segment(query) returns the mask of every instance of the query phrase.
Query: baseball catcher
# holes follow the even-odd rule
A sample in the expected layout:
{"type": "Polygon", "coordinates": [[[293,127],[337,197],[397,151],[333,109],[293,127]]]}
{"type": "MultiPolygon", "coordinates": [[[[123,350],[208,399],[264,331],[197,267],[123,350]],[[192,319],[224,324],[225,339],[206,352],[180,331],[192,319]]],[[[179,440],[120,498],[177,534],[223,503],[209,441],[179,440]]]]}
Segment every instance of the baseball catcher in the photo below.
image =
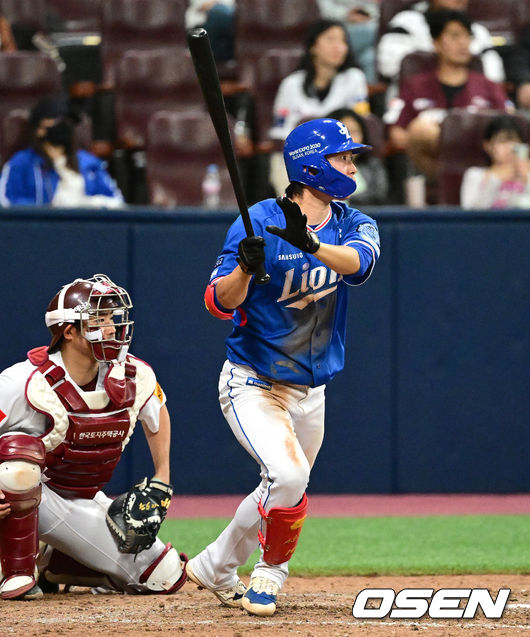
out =
{"type": "Polygon", "coordinates": [[[59,584],[89,586],[133,593],[173,593],[186,582],[186,556],[156,537],[173,495],[169,473],[170,422],[165,396],[150,365],[128,353],[134,322],[128,317],[132,306],[128,291],[112,282],[106,275],[99,274],[87,279],[77,279],[61,288],[49,304],[44,320],[52,335],[50,345],[30,350],[27,360],[5,369],[0,376],[0,599],[38,599],[46,591],[58,590],[59,584]],[[154,476],[134,486],[130,491],[113,501],[102,493],[140,419],[154,464],[154,476]],[[39,538],[43,546],[36,571],[39,538]]]}

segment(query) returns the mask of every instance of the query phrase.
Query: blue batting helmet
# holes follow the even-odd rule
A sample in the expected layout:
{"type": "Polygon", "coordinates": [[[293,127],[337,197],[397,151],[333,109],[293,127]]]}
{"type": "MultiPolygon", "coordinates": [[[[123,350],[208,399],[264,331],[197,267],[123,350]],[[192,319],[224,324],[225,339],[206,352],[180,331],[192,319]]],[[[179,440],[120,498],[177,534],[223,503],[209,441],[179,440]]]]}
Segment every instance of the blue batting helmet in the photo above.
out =
{"type": "Polygon", "coordinates": [[[355,181],[332,167],[325,156],[346,151],[352,151],[356,154],[371,150],[371,146],[355,143],[352,139],[345,124],[335,119],[326,118],[312,120],[299,125],[287,136],[284,147],[284,159],[289,180],[310,186],[334,198],[344,199],[351,195],[356,189],[355,181]]]}

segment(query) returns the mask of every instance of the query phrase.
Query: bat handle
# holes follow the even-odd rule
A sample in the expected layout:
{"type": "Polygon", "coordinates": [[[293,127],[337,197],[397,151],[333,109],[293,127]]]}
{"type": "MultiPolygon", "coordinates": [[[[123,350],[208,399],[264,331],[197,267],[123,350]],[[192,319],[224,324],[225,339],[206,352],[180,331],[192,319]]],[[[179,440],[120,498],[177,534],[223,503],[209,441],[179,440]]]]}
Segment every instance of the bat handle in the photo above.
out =
{"type": "Polygon", "coordinates": [[[263,264],[261,264],[258,268],[256,273],[254,277],[254,280],[257,285],[261,285],[268,284],[270,280],[270,276],[265,270],[263,264]]]}

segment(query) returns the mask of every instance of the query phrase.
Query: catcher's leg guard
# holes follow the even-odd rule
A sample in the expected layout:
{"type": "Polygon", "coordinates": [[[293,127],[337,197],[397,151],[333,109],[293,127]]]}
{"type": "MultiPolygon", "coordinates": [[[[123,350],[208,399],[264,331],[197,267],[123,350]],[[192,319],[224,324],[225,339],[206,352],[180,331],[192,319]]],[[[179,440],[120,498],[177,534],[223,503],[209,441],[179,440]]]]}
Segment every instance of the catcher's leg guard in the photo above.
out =
{"type": "Polygon", "coordinates": [[[307,505],[307,497],[305,493],[296,507],[272,508],[267,514],[260,501],[258,505],[259,513],[266,522],[266,532],[265,537],[259,530],[258,538],[263,550],[263,560],[270,564],[280,564],[289,560],[293,555],[306,517],[307,505]]]}
{"type": "Polygon", "coordinates": [[[0,438],[0,488],[11,508],[11,514],[0,521],[0,559],[2,571],[2,577],[0,585],[0,598],[5,599],[12,599],[23,595],[36,585],[35,576],[36,557],[38,553],[38,508],[41,497],[40,478],[45,459],[45,447],[40,439],[24,434],[6,434],[0,438]]]}
{"type": "Polygon", "coordinates": [[[187,579],[186,572],[186,565],[188,561],[188,557],[183,553],[179,555],[169,542],[162,552],[156,559],[144,572],[140,578],[140,583],[147,587],[150,592],[165,594],[170,594],[175,592],[181,588],[185,583],[187,579]]]}

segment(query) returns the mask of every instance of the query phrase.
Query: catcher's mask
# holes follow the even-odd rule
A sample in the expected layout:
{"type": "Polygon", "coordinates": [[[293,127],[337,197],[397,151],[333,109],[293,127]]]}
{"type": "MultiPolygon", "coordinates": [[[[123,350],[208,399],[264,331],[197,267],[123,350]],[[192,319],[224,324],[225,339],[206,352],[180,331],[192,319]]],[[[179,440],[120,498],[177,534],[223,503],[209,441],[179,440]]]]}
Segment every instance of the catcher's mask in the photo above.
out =
{"type": "Polygon", "coordinates": [[[105,274],[95,274],[91,279],[77,279],[63,287],[53,298],[48,307],[45,316],[45,322],[53,337],[47,349],[51,352],[58,348],[63,337],[64,331],[68,324],[77,324],[84,338],[89,341],[96,360],[104,362],[122,361],[125,357],[132,339],[134,321],[129,320],[129,310],[133,307],[128,291],[112,282],[105,274]]]}

